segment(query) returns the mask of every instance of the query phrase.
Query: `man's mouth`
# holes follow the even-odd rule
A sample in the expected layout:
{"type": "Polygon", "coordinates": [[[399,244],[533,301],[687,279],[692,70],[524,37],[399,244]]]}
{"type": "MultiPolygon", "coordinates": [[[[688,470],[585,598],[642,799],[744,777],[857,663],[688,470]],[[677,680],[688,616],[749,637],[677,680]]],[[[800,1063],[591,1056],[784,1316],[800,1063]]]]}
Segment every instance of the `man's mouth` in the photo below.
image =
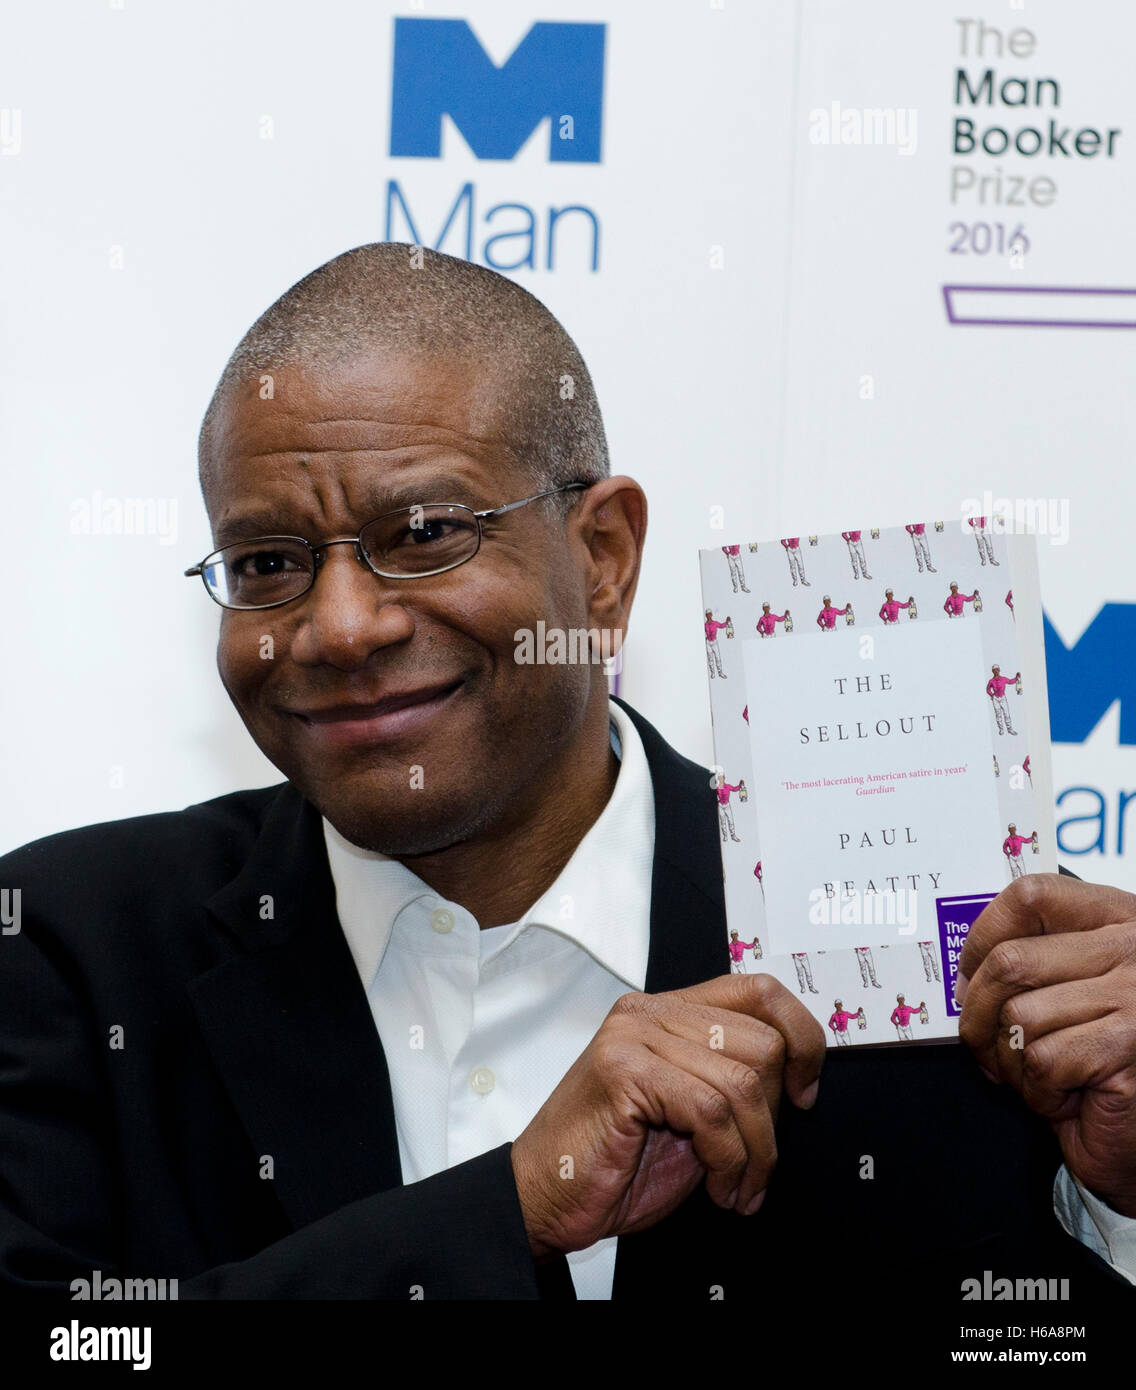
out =
{"type": "Polygon", "coordinates": [[[301,723],[308,735],[322,746],[342,746],[393,741],[422,730],[452,699],[465,681],[460,679],[389,693],[374,701],[347,701],[290,711],[301,723]]]}

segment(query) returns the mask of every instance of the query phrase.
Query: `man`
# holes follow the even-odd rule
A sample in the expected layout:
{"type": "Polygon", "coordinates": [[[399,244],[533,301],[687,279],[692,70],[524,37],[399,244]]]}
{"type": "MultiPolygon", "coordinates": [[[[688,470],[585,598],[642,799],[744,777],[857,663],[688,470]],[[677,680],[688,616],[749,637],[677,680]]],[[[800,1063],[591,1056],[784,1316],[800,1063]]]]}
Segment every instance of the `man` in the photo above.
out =
{"type": "Polygon", "coordinates": [[[809,582],[805,575],[799,537],[781,538],[781,544],[785,551],[789,564],[792,581],[794,587],[798,586],[798,581],[805,586],[809,586],[809,582]]]}
{"type": "Polygon", "coordinates": [[[1013,727],[1009,703],[1005,693],[1008,686],[1021,681],[1020,670],[1013,678],[1001,676],[1000,666],[995,664],[991,667],[992,675],[985,688],[992,705],[997,731],[1001,735],[1008,733],[1016,736],[1017,732],[1013,727]]]}
{"type": "Polygon", "coordinates": [[[744,959],[744,951],[748,949],[754,950],[756,958],[762,954],[757,937],[751,942],[740,941],[738,932],[735,930],[730,932],[729,950],[731,965],[731,973],[745,974],[744,959]]]}
{"type": "Polygon", "coordinates": [[[788,608],[782,616],[771,612],[771,605],[766,601],[762,606],[762,615],[756,622],[757,630],[762,639],[775,636],[775,623],[780,622],[786,622],[790,615],[788,608]]]}
{"type": "Polygon", "coordinates": [[[848,1024],[852,1021],[857,1020],[862,1013],[862,1007],[855,1012],[844,1011],[842,1000],[836,999],[834,1003],[834,1011],[828,1022],[828,1026],[838,1046],[851,1046],[851,1041],[848,1035],[848,1024]]]}
{"type": "Polygon", "coordinates": [[[859,946],[853,949],[858,964],[863,986],[866,990],[870,986],[876,988],[882,988],[876,977],[874,959],[871,947],[865,946],[859,946]]]}
{"type": "Polygon", "coordinates": [[[794,965],[800,994],[804,994],[807,986],[810,993],[820,993],[814,984],[811,963],[807,952],[793,952],[791,955],[794,965]]]}
{"type": "Polygon", "coordinates": [[[899,611],[907,610],[910,616],[914,606],[914,599],[911,595],[906,603],[902,603],[894,598],[893,590],[889,589],[885,590],[885,599],[879,611],[879,616],[884,623],[897,623],[899,619],[899,611]]]}
{"type": "Polygon", "coordinates": [[[1007,828],[1007,835],[1003,842],[1003,854],[1006,856],[1012,879],[1023,877],[1027,872],[1022,854],[1023,847],[1035,841],[1036,832],[1031,832],[1030,836],[1022,836],[1017,833],[1015,824],[1010,823],[1007,828]]]}
{"type": "Polygon", "coordinates": [[[853,578],[871,579],[871,575],[867,571],[862,539],[862,533],[859,529],[840,533],[846,543],[852,566],[853,578]]]}
{"type": "Polygon", "coordinates": [[[950,592],[943,606],[948,618],[957,618],[963,615],[965,602],[974,602],[977,596],[977,590],[969,595],[959,592],[959,587],[957,583],[952,581],[949,586],[950,592]]]}
{"type": "Polygon", "coordinates": [[[712,610],[705,610],[704,627],[709,675],[712,680],[716,676],[726,678],[722,665],[717,639],[718,631],[728,626],[730,619],[720,622],[713,619],[712,610]]]}
{"type": "Polygon", "coordinates": [[[724,774],[718,773],[716,777],[716,790],[721,838],[724,844],[727,840],[727,830],[729,839],[737,844],[741,842],[736,833],[730,798],[731,794],[737,792],[741,793],[745,786],[744,779],[740,780],[739,784],[733,785],[726,782],[724,774]]]}
{"type": "Polygon", "coordinates": [[[925,1012],[926,1008],[925,1002],[921,1001],[920,1006],[914,1007],[905,1005],[905,996],[901,993],[896,995],[897,1003],[891,1014],[890,1020],[896,1028],[898,1037],[908,1041],[912,1040],[912,1032],[910,1024],[910,1019],[913,1014],[925,1012]]]}
{"type": "Polygon", "coordinates": [[[925,523],[912,523],[906,525],[905,529],[911,537],[916,558],[918,573],[923,573],[925,568],[930,573],[937,572],[931,563],[931,557],[925,531],[925,523]]]}
{"type": "Polygon", "coordinates": [[[995,559],[991,540],[986,525],[986,517],[981,516],[976,518],[968,518],[968,523],[972,529],[976,544],[981,565],[985,566],[988,561],[993,566],[997,567],[999,562],[995,559]]]}
{"type": "Polygon", "coordinates": [[[922,962],[927,982],[931,982],[932,976],[936,982],[941,982],[939,961],[932,942],[928,940],[918,942],[922,962]]]}
{"type": "Polygon", "coordinates": [[[821,631],[830,631],[834,630],[837,617],[847,615],[850,609],[850,604],[838,609],[833,606],[830,596],[825,595],[823,599],[823,606],[817,617],[817,624],[821,631]]]}
{"type": "MultiPolygon", "coordinates": [[[[721,865],[706,770],[678,756],[644,718],[608,695],[601,663],[518,663],[515,633],[535,627],[626,632],[646,527],[643,493],[629,478],[609,476],[602,424],[586,368],[561,326],[523,289],[483,269],[422,250],[387,244],[348,252],[294,286],[247,333],[220,381],[201,433],[202,482],[218,551],[192,570],[222,607],[218,670],[251,735],[288,781],[187,809],[53,836],[0,859],[0,885],[22,890],[22,924],[0,947],[0,1278],[6,1290],[61,1298],[90,1273],[177,1278],[183,1299],[609,1298],[704,1304],[727,1295],[817,1320],[800,1302],[813,1251],[838,1219],[870,1225],[885,1251],[926,1186],[950,1195],[951,1216],[927,1236],[937,1278],[994,1258],[1007,1276],[1058,1261],[1096,1306],[1129,1290],[1108,1240],[1136,1215],[1134,897],[1052,876],[1000,895],[972,928],[961,959],[964,1039],[1006,1090],[991,1089],[963,1047],[842,1057],[820,1089],[823,1030],[773,977],[729,975],[721,865]],[[1002,1046],[1010,1019],[1025,1027],[1025,1053],[1002,1046]],[[1086,1048],[1049,1046],[1055,1029],[1085,1037],[1086,1048]],[[889,1180],[862,1181],[864,1153],[889,1180]],[[578,385],[570,403],[556,389],[564,370],[578,385]]],[[[873,1298],[904,1294],[884,1261],[861,1272],[873,1298]]]]}
{"type": "Polygon", "coordinates": [[[721,547],[727,559],[733,592],[750,592],[745,583],[745,577],[740,554],[740,545],[736,544],[721,547]]]}

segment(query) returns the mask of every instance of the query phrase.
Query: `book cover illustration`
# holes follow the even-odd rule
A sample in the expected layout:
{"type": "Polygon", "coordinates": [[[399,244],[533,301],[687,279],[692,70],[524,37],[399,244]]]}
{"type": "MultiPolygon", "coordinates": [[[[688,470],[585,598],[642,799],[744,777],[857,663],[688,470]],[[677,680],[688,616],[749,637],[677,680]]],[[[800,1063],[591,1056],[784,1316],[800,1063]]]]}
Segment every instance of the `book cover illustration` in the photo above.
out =
{"type": "Polygon", "coordinates": [[[1034,537],[1005,534],[989,517],[729,544],[700,552],[705,643],[715,754],[708,793],[717,799],[732,971],[773,974],[798,995],[823,1025],[832,1048],[952,1038],[958,1034],[953,987],[964,936],[984,905],[1015,877],[1056,868],[1042,620],[1034,537]]]}

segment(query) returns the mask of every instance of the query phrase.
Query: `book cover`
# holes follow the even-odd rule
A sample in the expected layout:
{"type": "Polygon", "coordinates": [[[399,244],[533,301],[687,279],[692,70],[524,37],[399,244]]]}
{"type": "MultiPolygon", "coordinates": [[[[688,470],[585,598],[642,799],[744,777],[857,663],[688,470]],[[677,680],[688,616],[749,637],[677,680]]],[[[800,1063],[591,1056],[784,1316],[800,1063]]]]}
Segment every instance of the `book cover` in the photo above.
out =
{"type": "Polygon", "coordinates": [[[700,552],[706,653],[715,756],[708,794],[717,798],[732,970],[773,975],[800,997],[825,1028],[829,1047],[901,1044],[957,1037],[953,986],[963,941],[982,908],[1017,875],[1056,870],[1042,617],[1034,536],[1004,533],[995,517],[959,519],[727,545],[700,552]]]}

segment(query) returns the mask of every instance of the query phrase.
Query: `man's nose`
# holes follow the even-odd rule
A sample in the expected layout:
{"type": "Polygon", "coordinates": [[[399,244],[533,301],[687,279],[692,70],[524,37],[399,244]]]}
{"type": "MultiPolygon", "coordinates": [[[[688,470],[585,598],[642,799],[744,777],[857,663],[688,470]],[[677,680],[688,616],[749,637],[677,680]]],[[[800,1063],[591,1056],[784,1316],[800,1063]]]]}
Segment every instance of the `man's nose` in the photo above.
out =
{"type": "Polygon", "coordinates": [[[406,596],[400,585],[406,582],[377,576],[359,557],[353,545],[335,544],[326,549],[312,588],[298,601],[304,606],[291,646],[291,658],[301,665],[329,664],[347,670],[361,668],[375,650],[410,640],[416,627],[412,616],[401,600],[406,596]]]}

